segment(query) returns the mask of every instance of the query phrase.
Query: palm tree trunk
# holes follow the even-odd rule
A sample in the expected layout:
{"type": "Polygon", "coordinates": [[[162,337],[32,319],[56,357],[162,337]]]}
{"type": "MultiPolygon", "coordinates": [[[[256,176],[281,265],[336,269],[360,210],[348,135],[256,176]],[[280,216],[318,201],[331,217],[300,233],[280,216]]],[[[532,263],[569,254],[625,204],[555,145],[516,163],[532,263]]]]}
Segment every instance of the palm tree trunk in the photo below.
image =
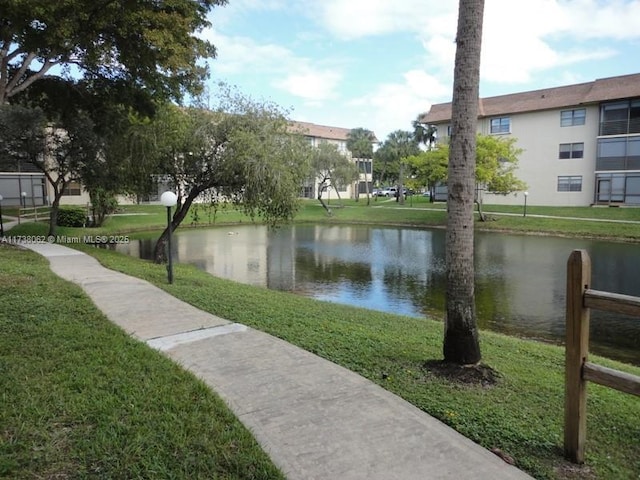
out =
{"type": "Polygon", "coordinates": [[[452,128],[448,174],[448,217],[446,247],[447,278],[446,283],[446,313],[443,352],[445,361],[464,365],[477,363],[481,360],[476,318],[474,291],[474,204],[476,139],[479,87],[479,73],[484,0],[459,0],[459,7],[452,107],[452,128]]]}

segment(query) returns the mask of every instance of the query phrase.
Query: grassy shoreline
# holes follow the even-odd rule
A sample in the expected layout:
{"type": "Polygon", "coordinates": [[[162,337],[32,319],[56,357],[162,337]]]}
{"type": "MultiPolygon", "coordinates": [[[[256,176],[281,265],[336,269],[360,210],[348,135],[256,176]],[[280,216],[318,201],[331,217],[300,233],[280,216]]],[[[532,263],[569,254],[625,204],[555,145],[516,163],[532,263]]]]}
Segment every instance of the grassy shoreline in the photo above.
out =
{"type": "MultiPolygon", "coordinates": [[[[399,395],[487,448],[497,448],[515,458],[518,466],[540,479],[596,478],[607,479],[637,478],[640,471],[640,443],[632,440],[640,438],[640,403],[637,398],[595,385],[589,386],[587,452],[587,464],[581,468],[573,467],[562,459],[563,372],[564,350],[559,347],[488,332],[481,332],[483,361],[501,374],[499,385],[489,388],[463,386],[433,376],[424,367],[425,361],[441,358],[442,325],[438,322],[337,305],[223,280],[186,265],[176,265],[176,284],[167,286],[164,266],[89,247],[79,247],[108,267],[144,279],[197,307],[223,317],[270,333],[355,371],[399,395]]],[[[303,222],[395,224],[417,226],[444,226],[445,211],[402,208],[391,202],[371,202],[372,207],[390,205],[383,208],[364,208],[366,200],[358,205],[346,202],[347,208],[334,208],[334,217],[327,218],[321,208],[308,203],[296,221],[303,222]]],[[[140,217],[113,217],[100,233],[124,232],[138,221],[146,228],[161,228],[166,219],[163,207],[132,207],[125,211],[150,213],[140,222],[140,217]]],[[[512,232],[521,227],[521,233],[540,231],[540,219],[505,217],[507,221],[496,220],[512,232]]],[[[606,224],[610,234],[628,241],[640,241],[640,225],[606,224]]],[[[247,218],[234,211],[218,214],[216,225],[248,222],[247,218]]],[[[597,362],[639,375],[640,369],[593,356],[597,362]]],[[[572,222],[569,235],[581,236],[591,222],[572,222]]],[[[41,226],[25,224],[13,233],[42,232],[41,226]]],[[[61,233],[78,236],[83,230],[62,228],[61,233]]],[[[640,210],[629,209],[623,216],[640,217],[640,210]]],[[[86,235],[97,235],[97,231],[85,230],[86,235]]]]}
{"type": "MultiPolygon", "coordinates": [[[[291,294],[243,285],[214,277],[191,266],[178,264],[175,277],[181,279],[171,286],[166,283],[166,272],[163,266],[123,256],[113,251],[85,248],[105,266],[146,280],[197,307],[236,322],[260,329],[330,360],[362,375],[404,398],[487,448],[498,448],[515,458],[517,465],[538,478],[552,479],[569,478],[567,463],[562,460],[562,437],[564,348],[483,331],[481,337],[484,362],[499,372],[501,378],[497,386],[490,388],[464,386],[435,377],[424,368],[425,361],[441,358],[442,324],[435,321],[393,315],[318,301],[291,294]]],[[[577,471],[586,478],[633,478],[640,470],[640,446],[628,440],[640,436],[640,403],[634,397],[595,385],[589,386],[587,466],[577,471]]],[[[639,375],[640,368],[593,356],[593,361],[639,375]]]]}

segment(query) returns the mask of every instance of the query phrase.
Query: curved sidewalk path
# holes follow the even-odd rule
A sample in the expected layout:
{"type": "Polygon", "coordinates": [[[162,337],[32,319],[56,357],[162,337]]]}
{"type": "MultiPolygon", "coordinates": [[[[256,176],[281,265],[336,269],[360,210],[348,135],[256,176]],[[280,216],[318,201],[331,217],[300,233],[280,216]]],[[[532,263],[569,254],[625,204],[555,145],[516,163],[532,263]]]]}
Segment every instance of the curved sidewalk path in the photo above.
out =
{"type": "Polygon", "coordinates": [[[382,480],[469,479],[531,479],[527,475],[412,405],[357,374],[265,333],[222,319],[183,302],[145,281],[104,268],[93,257],[61,245],[47,244],[30,244],[24,246],[46,257],[56,274],[81,286],[108,318],[134,337],[159,350],[205,381],[211,389],[221,396],[290,480],[382,480]]]}

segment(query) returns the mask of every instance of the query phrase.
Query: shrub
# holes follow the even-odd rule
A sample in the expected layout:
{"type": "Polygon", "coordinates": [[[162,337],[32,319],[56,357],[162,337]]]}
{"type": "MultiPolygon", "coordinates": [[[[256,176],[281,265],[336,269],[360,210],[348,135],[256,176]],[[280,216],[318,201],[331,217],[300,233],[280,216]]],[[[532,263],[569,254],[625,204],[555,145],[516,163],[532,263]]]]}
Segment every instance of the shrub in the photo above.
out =
{"type": "Polygon", "coordinates": [[[67,227],[84,227],[86,219],[86,215],[84,209],[75,207],[76,208],[62,208],[58,211],[57,220],[57,225],[67,227]]]}

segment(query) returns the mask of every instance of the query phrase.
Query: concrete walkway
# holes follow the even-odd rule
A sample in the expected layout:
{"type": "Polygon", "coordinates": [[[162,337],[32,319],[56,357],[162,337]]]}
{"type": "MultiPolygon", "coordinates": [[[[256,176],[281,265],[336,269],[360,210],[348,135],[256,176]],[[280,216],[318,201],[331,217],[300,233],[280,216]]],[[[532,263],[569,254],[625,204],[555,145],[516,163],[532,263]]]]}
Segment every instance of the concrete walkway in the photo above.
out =
{"type": "Polygon", "coordinates": [[[134,337],[161,351],[201,378],[223,398],[274,461],[291,480],[331,480],[492,479],[526,479],[530,477],[410,404],[357,374],[267,334],[204,312],[179,300],[147,282],[103,268],[93,257],[63,246],[51,244],[31,244],[24,246],[46,257],[56,274],[81,286],[108,318],[134,337]]]}

